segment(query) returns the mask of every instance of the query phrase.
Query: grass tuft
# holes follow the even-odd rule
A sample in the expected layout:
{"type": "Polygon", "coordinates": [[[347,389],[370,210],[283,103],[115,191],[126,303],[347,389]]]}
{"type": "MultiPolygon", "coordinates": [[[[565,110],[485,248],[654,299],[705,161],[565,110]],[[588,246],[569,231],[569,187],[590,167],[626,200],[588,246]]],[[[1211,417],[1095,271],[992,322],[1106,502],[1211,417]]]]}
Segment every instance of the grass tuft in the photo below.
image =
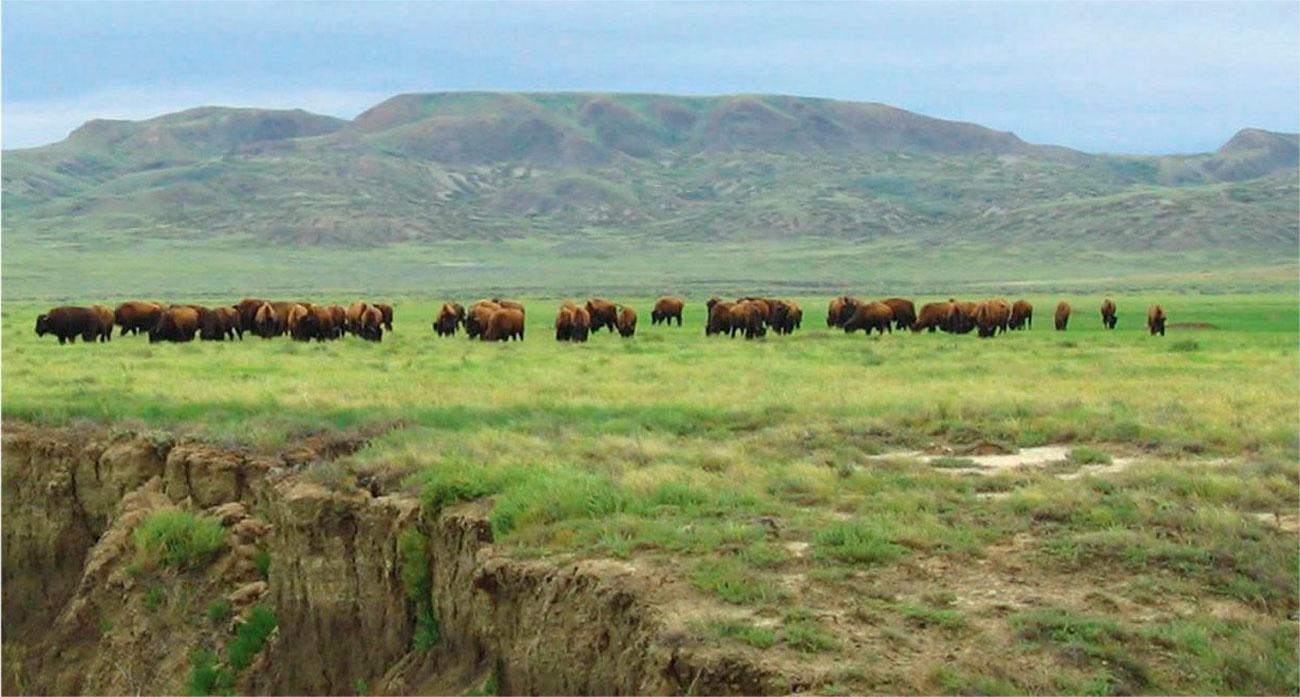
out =
{"type": "Polygon", "coordinates": [[[225,531],[218,520],[179,510],[169,510],[153,514],[143,521],[135,531],[134,538],[137,549],[149,559],[165,567],[173,567],[181,569],[194,569],[206,564],[224,547],[225,531]]]}

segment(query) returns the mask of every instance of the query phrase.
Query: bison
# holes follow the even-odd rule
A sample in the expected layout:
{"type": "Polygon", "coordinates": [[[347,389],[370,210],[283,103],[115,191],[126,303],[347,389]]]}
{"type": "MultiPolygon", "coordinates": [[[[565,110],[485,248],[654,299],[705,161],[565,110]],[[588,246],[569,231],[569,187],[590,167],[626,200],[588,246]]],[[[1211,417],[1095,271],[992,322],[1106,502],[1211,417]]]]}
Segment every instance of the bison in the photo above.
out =
{"type": "Polygon", "coordinates": [[[565,302],[558,310],[555,322],[556,338],[557,341],[568,341],[572,339],[573,329],[574,312],[576,305],[570,302],[565,302]]]}
{"type": "Polygon", "coordinates": [[[574,306],[572,313],[572,326],[570,338],[575,342],[583,342],[587,341],[590,331],[590,315],[584,306],[574,306]]]}
{"type": "Polygon", "coordinates": [[[433,328],[439,336],[454,336],[465,311],[459,305],[455,305],[451,303],[444,303],[440,308],[438,313],[433,323],[433,328]],[[459,307],[459,313],[456,311],[459,307]]]}
{"type": "Polygon", "coordinates": [[[496,303],[489,300],[480,300],[471,306],[466,317],[465,324],[466,334],[470,339],[481,338],[487,328],[490,319],[493,313],[502,308],[496,303]]]}
{"type": "Polygon", "coordinates": [[[954,310],[953,302],[939,302],[937,303],[928,303],[923,306],[919,315],[912,327],[912,332],[919,332],[927,330],[932,334],[938,329],[950,331],[951,316],[954,310]]]}
{"type": "Polygon", "coordinates": [[[393,331],[393,316],[394,314],[392,305],[384,303],[377,303],[373,305],[381,312],[383,328],[388,331],[393,331]]]}
{"type": "Polygon", "coordinates": [[[627,306],[623,306],[618,316],[617,323],[617,328],[621,337],[626,338],[632,337],[636,332],[637,316],[633,308],[627,306]]]}
{"type": "Polygon", "coordinates": [[[1102,303],[1100,310],[1104,328],[1113,330],[1117,324],[1116,305],[1111,299],[1107,298],[1102,303]]]}
{"type": "Polygon", "coordinates": [[[949,301],[952,305],[952,311],[947,331],[957,334],[966,334],[976,328],[975,315],[977,308],[977,303],[950,299],[949,301]]]}
{"type": "Polygon", "coordinates": [[[251,331],[257,334],[256,323],[256,316],[262,305],[267,304],[268,301],[261,299],[248,297],[243,299],[234,306],[239,315],[241,327],[243,331],[251,331]]]}
{"type": "Polygon", "coordinates": [[[493,313],[489,319],[487,327],[482,338],[487,341],[508,341],[514,339],[523,340],[525,315],[520,309],[503,307],[493,313]]]}
{"type": "Polygon", "coordinates": [[[857,303],[852,316],[842,323],[843,330],[847,333],[852,333],[862,328],[869,337],[873,329],[882,335],[887,331],[892,332],[893,313],[889,306],[881,302],[857,303]]]}
{"type": "Polygon", "coordinates": [[[593,333],[604,327],[611,332],[616,331],[618,310],[617,305],[610,301],[599,298],[590,298],[585,306],[591,318],[591,329],[593,333]]]}
{"type": "Polygon", "coordinates": [[[199,313],[194,307],[186,305],[173,305],[162,312],[158,322],[149,334],[149,343],[155,343],[160,341],[183,342],[192,341],[199,327],[199,313]]]}
{"type": "Polygon", "coordinates": [[[60,345],[66,342],[75,343],[76,337],[81,336],[85,342],[91,342],[102,335],[101,318],[92,308],[72,306],[55,307],[45,314],[39,315],[36,321],[35,331],[38,337],[42,337],[46,334],[54,334],[58,339],[60,345]]]}
{"type": "Polygon", "coordinates": [[[198,336],[201,341],[224,341],[227,337],[226,328],[220,313],[213,309],[201,306],[191,306],[198,314],[198,336]]]}
{"type": "Polygon", "coordinates": [[[1056,331],[1065,331],[1071,314],[1071,307],[1069,303],[1065,301],[1060,301],[1056,307],[1054,316],[1055,324],[1056,331]]]}
{"type": "Polygon", "coordinates": [[[657,300],[652,310],[652,325],[657,325],[661,323],[670,324],[674,318],[680,328],[682,322],[682,315],[684,307],[684,302],[682,299],[673,297],[663,297],[657,300]]]}
{"type": "Polygon", "coordinates": [[[1000,299],[985,300],[977,306],[974,315],[974,322],[980,338],[989,338],[998,333],[1006,333],[1011,315],[1011,306],[1007,301],[1000,299]]]}
{"type": "Polygon", "coordinates": [[[157,303],[138,301],[128,301],[119,305],[114,312],[114,321],[120,328],[120,335],[124,336],[129,331],[133,334],[146,333],[156,325],[163,308],[157,303]]]}
{"type": "Polygon", "coordinates": [[[859,299],[848,296],[840,296],[830,301],[828,308],[827,323],[827,327],[842,327],[844,323],[852,317],[857,307],[863,304],[859,299]]]}
{"type": "Polygon", "coordinates": [[[382,311],[372,305],[366,304],[360,315],[355,332],[359,336],[365,340],[378,342],[382,341],[384,329],[382,311]]]}
{"type": "Polygon", "coordinates": [[[273,305],[268,302],[263,302],[255,312],[252,327],[253,333],[265,339],[270,339],[283,333],[283,323],[273,305]]]}
{"type": "Polygon", "coordinates": [[[719,300],[715,298],[708,303],[709,312],[706,324],[706,336],[729,333],[731,326],[731,311],[734,303],[719,300]]]}
{"type": "Polygon", "coordinates": [[[917,319],[915,307],[912,301],[901,298],[889,298],[881,301],[881,302],[889,307],[893,314],[894,328],[900,330],[911,329],[917,319]]]}
{"type": "Polygon", "coordinates": [[[1150,333],[1153,336],[1157,334],[1165,336],[1166,317],[1165,313],[1161,305],[1155,304],[1148,309],[1147,322],[1150,333]]]}
{"type": "Polygon", "coordinates": [[[1022,299],[1016,301],[1011,307],[1008,328],[1012,330],[1032,329],[1033,305],[1022,299]]]}
{"type": "Polygon", "coordinates": [[[766,332],[765,318],[762,304],[751,301],[744,301],[731,304],[730,309],[729,335],[733,338],[738,332],[742,333],[747,340],[765,336],[766,332]]]}

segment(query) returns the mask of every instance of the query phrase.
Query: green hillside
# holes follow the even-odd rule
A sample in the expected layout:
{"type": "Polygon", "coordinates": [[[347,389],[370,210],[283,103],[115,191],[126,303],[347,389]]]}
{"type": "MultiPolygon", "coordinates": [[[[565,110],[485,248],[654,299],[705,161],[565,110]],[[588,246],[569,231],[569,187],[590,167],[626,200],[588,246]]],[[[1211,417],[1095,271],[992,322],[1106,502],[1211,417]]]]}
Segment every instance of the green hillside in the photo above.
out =
{"type": "Polygon", "coordinates": [[[657,95],[449,93],[396,96],[347,121],[297,111],[201,108],[139,122],[91,121],[56,145],[3,153],[4,272],[7,292],[31,296],[89,291],[160,292],[176,286],[218,292],[237,284],[271,289],[276,279],[293,288],[360,286],[413,290],[443,284],[466,268],[472,286],[566,290],[596,280],[633,286],[706,284],[715,279],[769,286],[803,282],[806,287],[856,284],[881,276],[926,281],[999,282],[1119,275],[1143,284],[1154,274],[1274,267],[1295,258],[1299,187],[1296,135],[1244,129],[1214,154],[1160,157],[1102,156],[1026,143],[1010,133],[922,116],[884,105],[777,96],[676,97],[657,95]],[[810,250],[826,261],[815,269],[795,263],[810,250]],[[408,272],[386,273],[384,263],[414,264],[408,272]],[[358,257],[380,265],[360,269],[358,257]]]}

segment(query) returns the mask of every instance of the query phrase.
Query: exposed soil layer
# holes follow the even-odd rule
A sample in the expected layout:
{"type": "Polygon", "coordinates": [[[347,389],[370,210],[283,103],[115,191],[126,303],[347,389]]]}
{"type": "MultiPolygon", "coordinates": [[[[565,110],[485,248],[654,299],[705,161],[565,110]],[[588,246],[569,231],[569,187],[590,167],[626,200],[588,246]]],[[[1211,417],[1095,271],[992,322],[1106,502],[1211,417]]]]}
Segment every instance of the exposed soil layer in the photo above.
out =
{"type": "Polygon", "coordinates": [[[58,693],[75,694],[182,693],[197,649],[220,654],[236,627],[259,605],[274,611],[278,626],[255,659],[237,674],[236,692],[313,694],[462,693],[492,679],[501,693],[774,693],[798,686],[783,670],[741,653],[682,641],[682,595],[671,573],[612,561],[518,561],[494,551],[485,502],[456,506],[431,516],[412,497],[326,489],[298,476],[303,463],[323,461],[350,449],[305,441],[278,457],[162,437],[4,423],[3,442],[3,573],[4,689],[11,694],[58,693]],[[180,571],[141,564],[132,533],[151,514],[172,509],[201,513],[220,520],[226,535],[220,553],[203,567],[180,571]],[[416,648],[421,601],[406,585],[412,565],[426,570],[438,639],[432,647],[416,648]],[[413,561],[398,541],[412,530],[425,542],[413,561]],[[229,607],[229,616],[204,609],[229,607]]]}

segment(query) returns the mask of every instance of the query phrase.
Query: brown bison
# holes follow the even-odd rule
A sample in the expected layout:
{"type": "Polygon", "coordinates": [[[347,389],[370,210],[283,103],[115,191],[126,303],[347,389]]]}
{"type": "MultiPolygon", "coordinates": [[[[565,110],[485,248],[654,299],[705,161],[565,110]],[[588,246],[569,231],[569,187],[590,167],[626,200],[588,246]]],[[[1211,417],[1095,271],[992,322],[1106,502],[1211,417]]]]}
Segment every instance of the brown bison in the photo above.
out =
{"type": "Polygon", "coordinates": [[[265,301],[255,312],[253,322],[251,326],[254,334],[265,339],[270,339],[283,333],[283,323],[273,305],[265,301]]]}
{"type": "Polygon", "coordinates": [[[471,306],[466,317],[465,326],[467,336],[471,339],[482,338],[492,314],[501,309],[500,305],[489,300],[480,300],[471,306]]]}
{"type": "Polygon", "coordinates": [[[220,315],[228,338],[232,340],[236,338],[242,340],[244,330],[238,310],[233,306],[223,306],[215,309],[220,315]]]}
{"type": "Polygon", "coordinates": [[[90,308],[73,306],[64,306],[51,309],[48,313],[39,315],[36,321],[35,331],[38,337],[42,337],[46,334],[54,334],[61,345],[67,342],[75,343],[76,337],[81,336],[85,342],[91,342],[100,337],[103,331],[101,325],[102,319],[96,311],[90,308]]]}
{"type": "Polygon", "coordinates": [[[256,333],[256,315],[262,305],[267,303],[268,301],[261,299],[248,297],[243,299],[234,306],[239,315],[241,327],[243,331],[251,331],[256,333]]]}
{"type": "Polygon", "coordinates": [[[842,326],[846,322],[852,317],[857,307],[863,304],[861,300],[850,296],[840,296],[830,301],[828,308],[827,323],[828,327],[842,326]]]}
{"type": "MultiPolygon", "coordinates": [[[[345,322],[347,331],[354,334],[358,334],[362,315],[371,304],[361,301],[356,301],[348,306],[345,311],[345,322]]],[[[382,321],[382,312],[381,314],[381,323],[382,321]]]]}
{"type": "Polygon", "coordinates": [[[912,327],[912,332],[920,332],[926,330],[933,334],[938,328],[948,332],[955,305],[951,302],[939,302],[937,303],[928,303],[923,306],[919,315],[912,327]]]}
{"type": "Polygon", "coordinates": [[[356,334],[365,340],[378,342],[382,341],[384,328],[382,311],[372,305],[367,304],[361,314],[357,325],[356,334]]]}
{"type": "Polygon", "coordinates": [[[454,336],[464,314],[463,308],[453,303],[444,303],[440,308],[438,313],[433,323],[433,328],[439,336],[454,336]]]}
{"type": "Polygon", "coordinates": [[[881,302],[870,302],[857,304],[851,317],[842,324],[843,330],[847,333],[852,333],[860,329],[864,330],[868,336],[876,329],[881,336],[887,331],[892,332],[893,313],[889,306],[881,302]]]}
{"type": "Polygon", "coordinates": [[[774,332],[778,334],[791,334],[801,322],[802,312],[797,303],[781,300],[776,300],[772,303],[772,313],[769,323],[774,332]]]}
{"type": "Polygon", "coordinates": [[[1000,299],[992,299],[979,303],[974,313],[974,321],[977,328],[979,337],[984,338],[991,337],[998,333],[1006,333],[1011,315],[1011,306],[1007,301],[1000,299]]]}
{"type": "Polygon", "coordinates": [[[1008,328],[1012,330],[1032,329],[1033,305],[1022,299],[1016,301],[1011,307],[1008,328]]]}
{"type": "Polygon", "coordinates": [[[617,323],[617,328],[619,333],[623,338],[627,338],[631,337],[635,334],[637,321],[637,316],[633,308],[624,305],[618,316],[617,323]]]}
{"type": "Polygon", "coordinates": [[[95,315],[98,332],[95,338],[102,342],[106,342],[111,341],[112,333],[115,321],[115,313],[107,307],[99,304],[94,304],[90,308],[95,315]]]}
{"type": "Polygon", "coordinates": [[[393,307],[391,304],[381,303],[377,303],[373,305],[381,312],[383,328],[388,331],[393,331],[393,307]]]}
{"type": "Polygon", "coordinates": [[[599,298],[590,298],[585,306],[591,317],[591,332],[598,332],[602,327],[611,332],[616,331],[618,310],[617,305],[610,301],[599,298]]]}
{"type": "Polygon", "coordinates": [[[333,338],[340,338],[345,334],[347,326],[347,309],[339,305],[331,305],[329,308],[333,333],[333,338]]]}
{"type": "Polygon", "coordinates": [[[889,298],[881,301],[884,304],[888,306],[893,314],[894,328],[900,330],[911,329],[917,319],[915,307],[912,301],[901,298],[889,298]]]}
{"type": "Polygon", "coordinates": [[[149,334],[149,343],[155,343],[160,341],[183,342],[192,341],[199,327],[199,313],[194,307],[186,305],[173,305],[162,312],[158,322],[149,334]]]}
{"type": "Polygon", "coordinates": [[[1104,328],[1113,330],[1117,324],[1116,305],[1111,299],[1107,298],[1103,302],[1101,306],[1101,315],[1104,328]]]}
{"type": "Polygon", "coordinates": [[[684,302],[682,299],[673,297],[663,297],[657,300],[652,310],[652,325],[657,325],[661,323],[670,324],[674,318],[680,328],[682,322],[682,315],[684,307],[684,302]]]}
{"type": "Polygon", "coordinates": [[[572,314],[572,327],[570,337],[572,341],[579,342],[583,342],[587,341],[590,331],[590,315],[584,306],[574,306],[572,314]]]}
{"type": "Polygon", "coordinates": [[[323,341],[336,338],[334,323],[334,316],[330,307],[322,305],[311,305],[308,310],[312,317],[313,331],[313,337],[319,341],[323,341]]]}
{"type": "Polygon", "coordinates": [[[737,299],[737,303],[746,302],[752,303],[758,307],[759,311],[763,318],[764,323],[770,326],[773,314],[773,301],[765,298],[751,296],[737,299]]]}
{"type": "Polygon", "coordinates": [[[503,307],[492,314],[488,321],[487,328],[483,335],[483,340],[490,341],[508,341],[514,339],[523,340],[525,315],[520,309],[503,307]]]}
{"type": "Polygon", "coordinates": [[[1055,324],[1056,331],[1065,331],[1071,314],[1071,307],[1069,303],[1065,301],[1060,301],[1056,307],[1054,316],[1055,324]]]}
{"type": "Polygon", "coordinates": [[[742,333],[747,340],[765,336],[766,332],[765,317],[762,304],[751,301],[743,301],[732,304],[730,308],[729,336],[733,338],[738,332],[742,333]]]}
{"type": "Polygon", "coordinates": [[[298,341],[308,341],[316,336],[316,317],[308,307],[300,303],[288,304],[283,316],[285,329],[291,338],[298,341]]]}
{"type": "Polygon", "coordinates": [[[557,341],[568,341],[572,339],[573,329],[574,312],[576,305],[570,302],[565,302],[558,310],[555,322],[556,338],[557,341]]]}
{"type": "Polygon", "coordinates": [[[723,301],[713,298],[708,302],[709,312],[706,327],[706,336],[729,333],[731,326],[731,312],[735,303],[723,301]]]}
{"type": "Polygon", "coordinates": [[[978,307],[977,303],[950,299],[949,301],[952,305],[952,310],[947,331],[958,334],[966,334],[976,328],[975,313],[978,307]]]}
{"type": "Polygon", "coordinates": [[[1161,305],[1155,304],[1148,309],[1147,322],[1149,330],[1151,335],[1165,335],[1166,315],[1161,305]]]}
{"type": "Polygon", "coordinates": [[[191,306],[198,314],[198,336],[201,341],[224,341],[227,337],[226,327],[221,315],[217,310],[201,306],[191,306]]]}
{"type": "Polygon", "coordinates": [[[129,330],[132,334],[146,333],[155,326],[163,308],[154,302],[129,301],[121,304],[114,310],[114,321],[121,329],[119,334],[124,336],[129,330]]]}

